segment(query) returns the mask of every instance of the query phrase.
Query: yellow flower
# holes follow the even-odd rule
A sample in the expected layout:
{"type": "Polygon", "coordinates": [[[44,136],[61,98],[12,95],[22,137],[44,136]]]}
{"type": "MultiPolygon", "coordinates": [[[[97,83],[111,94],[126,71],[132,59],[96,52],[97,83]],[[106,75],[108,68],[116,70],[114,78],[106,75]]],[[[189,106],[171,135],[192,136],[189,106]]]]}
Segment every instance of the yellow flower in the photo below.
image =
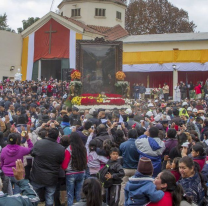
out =
{"type": "Polygon", "coordinates": [[[116,79],[119,80],[125,80],[123,79],[127,76],[123,73],[125,72],[119,71],[116,73],[116,79]]]}

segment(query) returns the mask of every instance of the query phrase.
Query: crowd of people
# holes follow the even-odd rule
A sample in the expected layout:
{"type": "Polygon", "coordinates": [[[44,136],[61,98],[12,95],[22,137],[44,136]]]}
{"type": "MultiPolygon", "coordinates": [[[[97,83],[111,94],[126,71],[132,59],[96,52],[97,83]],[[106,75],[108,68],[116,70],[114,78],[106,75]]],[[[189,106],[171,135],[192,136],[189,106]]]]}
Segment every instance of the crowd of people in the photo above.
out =
{"type": "Polygon", "coordinates": [[[0,158],[1,164],[0,179],[0,205],[36,205],[40,202],[45,202],[46,206],[59,206],[67,204],[69,206],[75,205],[80,206],[123,206],[138,205],[158,206],[171,205],[176,206],[207,205],[208,165],[208,130],[207,107],[206,101],[202,99],[195,100],[186,98],[180,102],[175,102],[164,98],[152,99],[146,99],[142,96],[141,100],[134,101],[128,109],[123,108],[108,110],[101,108],[97,111],[93,108],[81,111],[76,107],[67,107],[64,103],[67,97],[69,84],[65,82],[59,82],[51,79],[50,81],[36,82],[32,81],[28,82],[6,82],[0,85],[1,96],[0,101],[0,158]]]}
{"type": "MultiPolygon", "coordinates": [[[[191,80],[190,83],[185,83],[182,81],[175,86],[173,88],[175,92],[174,96],[171,98],[175,101],[179,102],[185,100],[186,98],[193,99],[199,99],[203,98],[204,99],[207,97],[208,93],[208,78],[204,84],[203,85],[203,81],[198,81],[196,85],[195,86],[191,80]]],[[[151,95],[154,99],[158,99],[162,100],[163,98],[166,102],[169,98],[170,90],[168,85],[169,84],[165,83],[164,84],[161,88],[161,84],[159,84],[158,88],[153,88],[149,91],[148,95],[151,95]]],[[[134,84],[132,88],[132,98],[136,99],[135,100],[139,99],[144,100],[145,98],[146,91],[147,91],[143,83],[136,83],[138,84],[134,84]]]]}

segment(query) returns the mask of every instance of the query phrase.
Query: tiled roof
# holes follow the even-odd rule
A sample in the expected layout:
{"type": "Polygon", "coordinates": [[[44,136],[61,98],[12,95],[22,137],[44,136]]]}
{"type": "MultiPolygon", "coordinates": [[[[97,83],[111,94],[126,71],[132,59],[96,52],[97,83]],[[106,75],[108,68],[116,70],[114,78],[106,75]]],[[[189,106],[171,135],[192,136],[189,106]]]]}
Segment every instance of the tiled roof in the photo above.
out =
{"type": "Polygon", "coordinates": [[[102,33],[89,27],[80,21],[76,20],[72,18],[69,18],[65,16],[62,17],[73,23],[82,28],[87,32],[94,33],[104,36],[102,33]]]}
{"type": "Polygon", "coordinates": [[[108,40],[114,41],[115,40],[128,36],[128,32],[122,27],[123,26],[117,25],[113,27],[107,27],[92,25],[87,25],[83,23],[80,21],[76,20],[72,18],[69,18],[65,16],[62,17],[73,23],[82,28],[87,32],[98,34],[105,37],[108,40]]]}
{"type": "Polygon", "coordinates": [[[89,27],[102,33],[103,33],[112,28],[112,27],[96,26],[97,25],[86,25],[89,27]]]}
{"type": "Polygon", "coordinates": [[[107,38],[105,39],[110,40],[111,40],[111,41],[119,39],[129,35],[127,31],[122,27],[119,25],[117,25],[113,27],[109,30],[104,33],[106,36],[107,34],[107,38]]]}

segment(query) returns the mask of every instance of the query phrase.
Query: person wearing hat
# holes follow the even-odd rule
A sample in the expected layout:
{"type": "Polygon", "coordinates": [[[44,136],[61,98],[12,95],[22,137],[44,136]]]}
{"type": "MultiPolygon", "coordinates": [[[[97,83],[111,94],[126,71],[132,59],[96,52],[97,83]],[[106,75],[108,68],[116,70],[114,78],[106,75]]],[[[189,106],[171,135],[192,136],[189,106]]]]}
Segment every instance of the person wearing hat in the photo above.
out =
{"type": "Polygon", "coordinates": [[[70,116],[69,117],[70,121],[70,125],[72,126],[81,125],[81,122],[79,113],[79,109],[77,107],[73,107],[72,110],[72,112],[70,116]]]}
{"type": "Polygon", "coordinates": [[[145,205],[149,202],[156,202],[160,201],[163,197],[165,193],[161,190],[157,190],[155,185],[154,185],[152,176],[153,172],[153,167],[152,163],[150,159],[145,157],[141,157],[139,161],[137,170],[134,176],[131,177],[127,183],[125,187],[125,206],[136,205],[145,205]]]}
{"type": "Polygon", "coordinates": [[[188,103],[187,102],[183,102],[182,104],[182,108],[179,109],[179,114],[180,118],[181,116],[185,116],[189,117],[188,112],[187,114],[188,103]]]}
{"type": "Polygon", "coordinates": [[[187,110],[188,115],[190,116],[190,113],[191,115],[193,111],[191,107],[188,107],[187,110]]]}
{"type": "Polygon", "coordinates": [[[66,115],[67,115],[67,111],[65,110],[61,110],[60,114],[61,115],[56,118],[58,119],[56,119],[59,124],[61,123],[62,120],[63,122],[63,116],[66,115]]]}

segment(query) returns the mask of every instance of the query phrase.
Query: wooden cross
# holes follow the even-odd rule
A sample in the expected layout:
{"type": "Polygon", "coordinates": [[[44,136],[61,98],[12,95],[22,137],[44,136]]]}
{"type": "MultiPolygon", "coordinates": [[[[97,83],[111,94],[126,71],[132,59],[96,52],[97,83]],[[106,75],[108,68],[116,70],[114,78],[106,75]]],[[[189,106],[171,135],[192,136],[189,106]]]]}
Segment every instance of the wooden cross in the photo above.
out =
{"type": "Polygon", "coordinates": [[[51,41],[52,33],[56,33],[58,31],[52,31],[52,24],[50,24],[50,31],[45,31],[45,33],[49,33],[49,54],[51,54],[51,41]]]}

